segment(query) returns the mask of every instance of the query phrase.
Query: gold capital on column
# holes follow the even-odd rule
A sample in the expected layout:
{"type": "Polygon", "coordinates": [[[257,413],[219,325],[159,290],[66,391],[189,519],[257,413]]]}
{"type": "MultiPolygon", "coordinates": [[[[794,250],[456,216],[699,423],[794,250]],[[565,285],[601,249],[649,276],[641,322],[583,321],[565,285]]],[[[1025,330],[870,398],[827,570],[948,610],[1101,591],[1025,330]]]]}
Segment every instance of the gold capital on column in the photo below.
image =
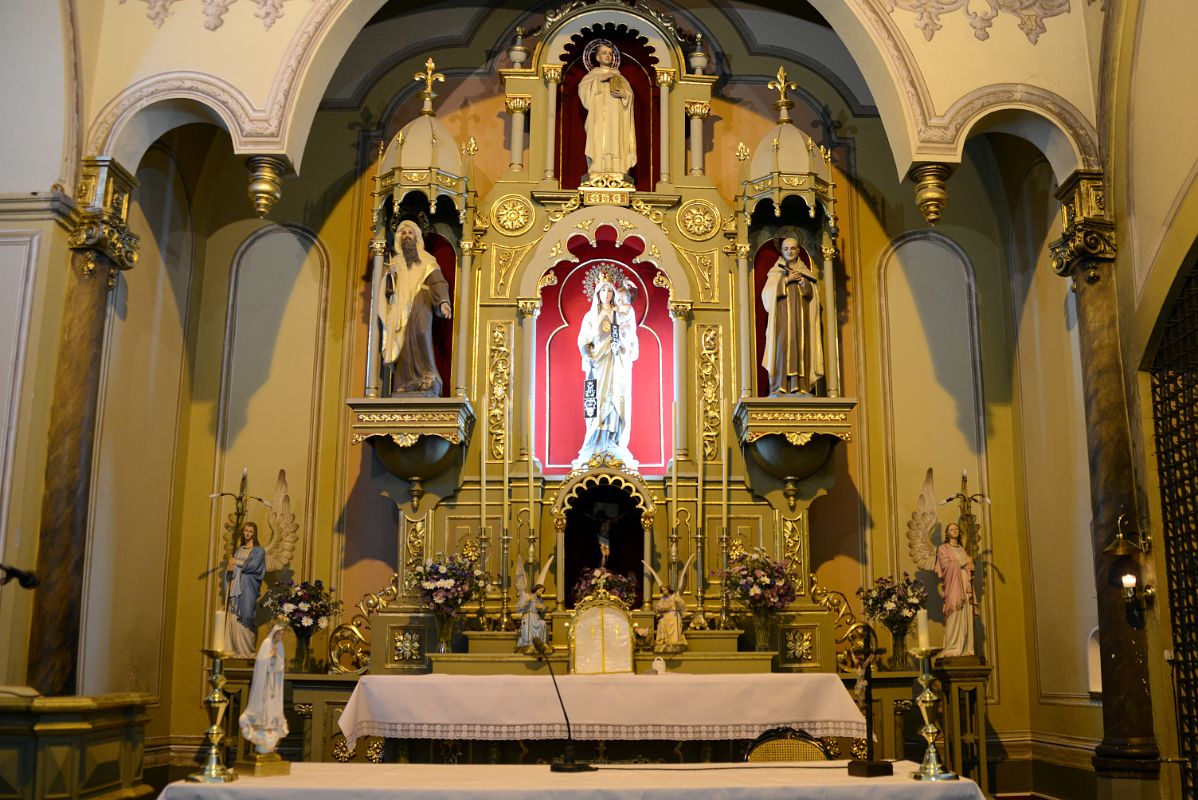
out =
{"type": "Polygon", "coordinates": [[[518,299],[517,302],[518,311],[522,317],[529,317],[536,318],[540,313],[542,306],[542,301],[537,297],[532,299],[518,299]]]}
{"type": "Polygon", "coordinates": [[[664,87],[669,87],[673,86],[676,80],[677,74],[676,70],[671,68],[657,68],[656,75],[658,85],[664,87]]]}
{"type": "Polygon", "coordinates": [[[1078,171],[1071,175],[1059,189],[1056,195],[1062,206],[1062,237],[1049,245],[1053,269],[1059,276],[1076,278],[1080,273],[1089,284],[1099,281],[1101,267],[1114,261],[1116,254],[1115,224],[1106,214],[1103,175],[1101,171],[1078,171]]]}
{"type": "Polygon", "coordinates": [[[907,176],[915,183],[915,198],[916,204],[929,226],[934,226],[940,219],[948,200],[947,181],[952,172],[952,166],[944,163],[921,163],[912,167],[907,176]]]}
{"type": "Polygon", "coordinates": [[[542,73],[544,80],[548,83],[560,83],[562,75],[562,66],[559,64],[544,64],[542,67],[542,73]]]}
{"type": "MultiPolygon", "coordinates": [[[[93,156],[82,159],[80,179],[76,191],[76,199],[81,210],[78,221],[69,237],[69,245],[72,249],[83,252],[86,264],[84,274],[88,277],[96,271],[96,256],[102,254],[120,270],[129,269],[136,265],[138,258],[139,237],[128,230],[128,214],[131,195],[137,184],[136,179],[115,160],[107,156],[93,156]]],[[[110,277],[110,285],[114,283],[114,272],[110,277]]]]}
{"type": "Polygon", "coordinates": [[[530,95],[510,95],[506,97],[505,104],[506,111],[510,114],[523,113],[527,112],[531,105],[532,99],[530,95]]]}
{"type": "Polygon", "coordinates": [[[706,119],[710,113],[711,105],[709,101],[699,100],[686,100],[684,103],[686,113],[690,118],[706,119]]]}

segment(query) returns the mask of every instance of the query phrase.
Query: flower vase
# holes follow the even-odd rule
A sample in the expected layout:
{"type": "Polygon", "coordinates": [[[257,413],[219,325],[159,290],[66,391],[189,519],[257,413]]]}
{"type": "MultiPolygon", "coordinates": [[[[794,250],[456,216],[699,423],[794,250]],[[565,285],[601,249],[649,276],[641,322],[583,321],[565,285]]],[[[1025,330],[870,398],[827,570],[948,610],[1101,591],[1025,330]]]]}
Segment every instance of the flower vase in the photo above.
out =
{"type": "Polygon", "coordinates": [[[291,671],[295,673],[308,673],[312,671],[313,663],[311,645],[312,630],[308,628],[294,629],[296,638],[296,647],[291,664],[291,671]]]}
{"type": "Polygon", "coordinates": [[[912,669],[912,660],[907,647],[907,638],[909,627],[889,628],[893,643],[891,652],[890,671],[908,671],[912,669]]]}
{"type": "Polygon", "coordinates": [[[754,627],[755,649],[758,652],[769,652],[775,649],[772,642],[771,635],[771,630],[772,616],[768,611],[762,610],[753,610],[754,627]]]}
{"type": "Polygon", "coordinates": [[[444,654],[453,652],[452,644],[457,622],[456,617],[452,615],[436,613],[434,616],[436,627],[437,640],[436,647],[436,652],[444,654]]]}

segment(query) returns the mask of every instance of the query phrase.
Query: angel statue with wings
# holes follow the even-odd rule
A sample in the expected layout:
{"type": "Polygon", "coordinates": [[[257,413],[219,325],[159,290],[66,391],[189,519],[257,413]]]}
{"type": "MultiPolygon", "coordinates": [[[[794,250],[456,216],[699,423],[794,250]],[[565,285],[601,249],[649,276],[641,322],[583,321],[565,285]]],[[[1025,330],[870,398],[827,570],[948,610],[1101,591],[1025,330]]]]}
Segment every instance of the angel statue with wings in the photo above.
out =
{"type": "Polygon", "coordinates": [[[548,643],[547,625],[545,619],[546,605],[543,599],[544,583],[555,557],[551,555],[541,569],[530,591],[528,585],[528,577],[524,568],[517,569],[515,577],[518,601],[514,612],[520,616],[519,634],[516,647],[517,653],[531,653],[537,650],[535,642],[548,643]]]}
{"type": "Polygon", "coordinates": [[[281,570],[290,563],[298,538],[299,527],[292,512],[285,472],[280,469],[272,502],[268,503],[260,497],[248,495],[248,471],[243,471],[238,494],[223,492],[212,496],[230,496],[235,498],[235,507],[224,527],[224,551],[226,559],[224,572],[226,641],[231,655],[240,658],[253,658],[257,649],[257,632],[256,613],[262,583],[266,573],[281,570]],[[248,502],[252,498],[269,509],[267,520],[272,534],[266,542],[260,541],[257,523],[248,520],[248,502]]]}
{"type": "Polygon", "coordinates": [[[962,492],[937,503],[933,484],[933,470],[929,468],[908,527],[909,554],[918,568],[935,572],[941,583],[945,623],[944,644],[940,657],[974,656],[975,652],[974,638],[975,618],[978,607],[974,581],[978,526],[971,510],[972,502],[989,501],[983,494],[969,495],[966,487],[967,475],[962,475],[962,492]],[[960,519],[945,526],[942,543],[936,547],[934,536],[937,526],[936,507],[956,500],[961,501],[960,519]]]}
{"type": "Polygon", "coordinates": [[[661,589],[661,596],[653,606],[657,617],[654,651],[658,653],[678,653],[686,651],[688,643],[683,633],[683,616],[687,607],[682,597],[685,589],[690,567],[696,557],[693,553],[683,567],[680,573],[679,586],[677,592],[670,584],[663,581],[647,562],[643,563],[661,589]]]}

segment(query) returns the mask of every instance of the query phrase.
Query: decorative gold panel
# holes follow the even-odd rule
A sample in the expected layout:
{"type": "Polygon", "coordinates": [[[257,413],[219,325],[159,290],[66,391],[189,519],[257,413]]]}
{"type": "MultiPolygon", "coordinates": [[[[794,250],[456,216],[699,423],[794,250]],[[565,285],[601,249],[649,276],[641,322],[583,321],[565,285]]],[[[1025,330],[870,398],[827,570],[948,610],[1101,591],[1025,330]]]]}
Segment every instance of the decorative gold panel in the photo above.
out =
{"type": "Polygon", "coordinates": [[[707,200],[699,199],[692,199],[682,204],[677,213],[677,223],[680,231],[689,239],[696,241],[704,241],[714,236],[720,227],[721,215],[717,208],[707,200]]]}
{"type": "Polygon", "coordinates": [[[718,249],[713,249],[702,251],[691,251],[674,244],[675,249],[694,275],[699,287],[699,301],[707,303],[719,303],[719,283],[717,279],[716,267],[718,262],[718,249]]]}
{"type": "Polygon", "coordinates": [[[515,247],[510,247],[494,243],[491,248],[492,253],[491,262],[491,287],[493,296],[503,298],[509,297],[511,289],[511,278],[530,250],[540,242],[539,238],[531,243],[515,247]]]}
{"type": "Polygon", "coordinates": [[[723,458],[719,453],[720,434],[723,422],[720,402],[722,373],[721,372],[721,329],[715,325],[699,325],[698,329],[699,347],[699,378],[701,433],[703,461],[712,462],[723,458]]]}
{"type": "Polygon", "coordinates": [[[510,395],[511,377],[512,333],[513,321],[499,320],[489,322],[487,339],[488,343],[487,362],[488,367],[487,382],[488,387],[486,452],[488,461],[503,463],[507,458],[507,421],[510,415],[510,395]]]}
{"type": "Polygon", "coordinates": [[[532,226],[535,219],[535,214],[532,204],[525,198],[519,195],[509,194],[498,199],[491,207],[490,218],[493,227],[501,233],[508,236],[517,236],[529,230],[532,226]]]}

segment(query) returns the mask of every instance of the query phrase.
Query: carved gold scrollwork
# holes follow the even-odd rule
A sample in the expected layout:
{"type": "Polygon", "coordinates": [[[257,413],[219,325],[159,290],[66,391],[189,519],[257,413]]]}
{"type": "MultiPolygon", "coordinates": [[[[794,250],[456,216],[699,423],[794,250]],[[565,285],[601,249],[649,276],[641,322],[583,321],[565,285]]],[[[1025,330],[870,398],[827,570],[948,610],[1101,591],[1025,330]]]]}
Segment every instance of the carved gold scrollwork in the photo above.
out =
{"type": "Polygon", "coordinates": [[[1059,275],[1076,279],[1080,274],[1089,283],[1096,283],[1101,277],[1100,268],[1113,263],[1117,254],[1115,224],[1107,217],[1102,173],[1095,171],[1079,171],[1070,176],[1056,194],[1062,205],[1062,237],[1049,245],[1053,269],[1059,275]]]}
{"type": "Polygon", "coordinates": [[[699,199],[694,199],[684,203],[677,212],[677,223],[684,236],[694,241],[701,241],[709,239],[717,232],[721,219],[720,213],[714,205],[707,200],[699,199]]]}
{"type": "Polygon", "coordinates": [[[338,733],[335,737],[332,749],[332,755],[335,760],[342,763],[346,763],[354,759],[357,753],[355,748],[350,750],[346,739],[343,734],[338,733]]]}
{"type": "Polygon", "coordinates": [[[698,335],[700,344],[698,365],[700,398],[700,415],[702,426],[701,441],[704,462],[717,461],[720,456],[719,440],[722,427],[722,410],[720,406],[720,390],[721,372],[720,368],[721,334],[719,326],[713,325],[703,325],[698,327],[698,335]]]}
{"type": "Polygon", "coordinates": [[[534,220],[534,210],[532,204],[524,197],[510,193],[500,198],[492,205],[490,215],[491,223],[500,233],[510,236],[517,236],[527,231],[532,227],[534,220]]]}
{"type": "Polygon", "coordinates": [[[405,565],[408,576],[412,574],[413,570],[423,562],[426,549],[425,543],[427,528],[425,517],[410,517],[405,514],[405,565]]]}
{"type": "Polygon", "coordinates": [[[558,222],[565,216],[581,206],[581,200],[578,194],[574,194],[564,202],[560,203],[542,203],[549,209],[547,215],[550,221],[554,222],[558,222]]]}
{"type": "Polygon", "coordinates": [[[512,321],[503,320],[489,322],[488,341],[488,393],[487,452],[489,460],[503,462],[507,457],[507,423],[510,402],[512,321]]]}
{"type": "Polygon", "coordinates": [[[788,630],[785,635],[784,650],[785,657],[789,660],[801,663],[811,663],[814,659],[815,641],[813,633],[809,631],[793,630],[788,630]]]}
{"type": "Polygon", "coordinates": [[[837,660],[838,667],[845,672],[853,671],[855,658],[852,651],[859,644],[865,623],[859,624],[844,594],[838,591],[826,589],[820,586],[815,575],[808,575],[808,582],[811,600],[835,615],[837,660]]]}
{"type": "Polygon", "coordinates": [[[376,592],[364,595],[355,606],[357,610],[350,622],[339,625],[329,636],[329,662],[334,672],[361,674],[369,668],[371,657],[369,632],[371,615],[394,601],[399,596],[398,573],[394,573],[387,584],[376,592]]]}
{"type": "Polygon", "coordinates": [[[538,281],[537,287],[538,293],[546,287],[556,285],[558,282],[557,274],[552,271],[544,273],[538,281]]]}
{"type": "Polygon", "coordinates": [[[377,737],[369,737],[369,741],[366,748],[366,758],[372,763],[381,764],[383,761],[385,746],[385,739],[377,737]]]}
{"type": "Polygon", "coordinates": [[[641,199],[633,199],[631,205],[632,209],[641,214],[656,224],[660,225],[664,219],[664,214],[659,210],[651,206],[641,199]]]}
{"type": "Polygon", "coordinates": [[[539,243],[540,239],[517,247],[510,247],[498,244],[492,245],[491,266],[491,285],[495,297],[508,297],[511,290],[511,278],[530,251],[539,243]]]}
{"type": "Polygon", "coordinates": [[[699,285],[699,300],[703,302],[714,303],[719,301],[718,283],[715,276],[718,251],[714,249],[703,251],[689,251],[674,244],[674,248],[684,261],[691,269],[699,285]]]}
{"type": "Polygon", "coordinates": [[[662,288],[672,292],[672,284],[668,276],[663,272],[658,271],[653,278],[653,285],[658,288],[662,288]]]}
{"type": "Polygon", "coordinates": [[[788,563],[787,570],[796,587],[802,590],[802,577],[805,571],[803,540],[805,531],[801,520],[797,518],[785,518],[782,526],[783,542],[783,557],[788,563]]]}
{"type": "Polygon", "coordinates": [[[550,511],[554,519],[555,529],[559,533],[565,530],[567,513],[587,488],[599,485],[611,485],[630,494],[641,514],[642,529],[647,533],[651,532],[656,514],[656,500],[638,472],[627,468],[624,462],[607,454],[598,454],[593,456],[583,465],[573,470],[563,481],[550,504],[550,511]]]}

